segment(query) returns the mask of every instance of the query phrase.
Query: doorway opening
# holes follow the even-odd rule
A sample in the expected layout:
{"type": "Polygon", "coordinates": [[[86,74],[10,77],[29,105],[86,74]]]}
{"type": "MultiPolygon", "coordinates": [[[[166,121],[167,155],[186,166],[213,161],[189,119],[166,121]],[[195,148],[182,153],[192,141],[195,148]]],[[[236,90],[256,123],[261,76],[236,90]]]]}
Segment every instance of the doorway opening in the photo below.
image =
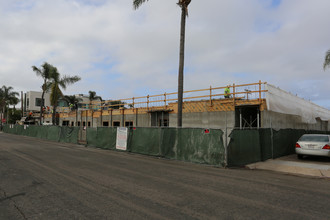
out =
{"type": "Polygon", "coordinates": [[[239,127],[240,129],[253,128],[259,128],[261,124],[260,115],[259,105],[249,105],[247,106],[239,106],[235,107],[235,127],[239,127]]]}

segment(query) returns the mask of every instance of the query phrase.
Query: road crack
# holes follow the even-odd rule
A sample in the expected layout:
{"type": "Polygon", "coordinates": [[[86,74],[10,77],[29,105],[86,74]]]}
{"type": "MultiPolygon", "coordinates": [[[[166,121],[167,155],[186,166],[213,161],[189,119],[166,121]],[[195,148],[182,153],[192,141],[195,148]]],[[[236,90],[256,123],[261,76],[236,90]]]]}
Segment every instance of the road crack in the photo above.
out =
{"type": "Polygon", "coordinates": [[[22,192],[24,193],[20,193],[9,196],[7,196],[7,194],[4,190],[0,188],[1,191],[3,192],[4,198],[2,198],[1,197],[0,202],[2,202],[6,200],[10,200],[13,204],[16,210],[20,213],[23,218],[23,219],[27,220],[28,219],[25,215],[24,213],[12,198],[19,196],[23,196],[27,193],[22,192]]]}

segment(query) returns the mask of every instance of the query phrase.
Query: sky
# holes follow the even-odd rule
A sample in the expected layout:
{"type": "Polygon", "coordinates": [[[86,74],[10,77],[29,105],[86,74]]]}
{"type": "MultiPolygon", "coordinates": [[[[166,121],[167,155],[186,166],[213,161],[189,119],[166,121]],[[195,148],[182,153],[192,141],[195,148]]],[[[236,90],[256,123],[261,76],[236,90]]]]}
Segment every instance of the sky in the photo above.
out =
{"type": "MultiPolygon", "coordinates": [[[[55,65],[62,75],[80,76],[82,80],[64,90],[65,95],[78,94],[87,94],[90,90],[94,91],[104,99],[116,99],[173,92],[177,91],[177,85],[181,10],[177,5],[177,0],[151,0],[142,5],[137,11],[133,9],[132,0],[0,0],[0,85],[12,86],[15,91],[41,91],[42,79],[33,72],[31,66],[39,67],[45,62],[55,65]]],[[[330,0],[191,0],[186,26],[184,90],[201,89],[236,84],[254,83],[260,80],[271,84],[322,106],[330,109],[330,69],[323,71],[323,63],[326,51],[330,49],[330,21],[329,16],[330,0]]]]}

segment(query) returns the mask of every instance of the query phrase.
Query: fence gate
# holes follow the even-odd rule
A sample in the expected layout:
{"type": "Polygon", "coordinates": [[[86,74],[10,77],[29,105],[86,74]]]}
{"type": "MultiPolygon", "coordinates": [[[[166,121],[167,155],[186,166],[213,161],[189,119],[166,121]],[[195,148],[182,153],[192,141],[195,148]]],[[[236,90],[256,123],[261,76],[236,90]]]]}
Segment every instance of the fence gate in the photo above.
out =
{"type": "Polygon", "coordinates": [[[87,131],[86,133],[87,129],[86,126],[80,126],[78,137],[78,144],[88,145],[87,144],[87,131]]]}

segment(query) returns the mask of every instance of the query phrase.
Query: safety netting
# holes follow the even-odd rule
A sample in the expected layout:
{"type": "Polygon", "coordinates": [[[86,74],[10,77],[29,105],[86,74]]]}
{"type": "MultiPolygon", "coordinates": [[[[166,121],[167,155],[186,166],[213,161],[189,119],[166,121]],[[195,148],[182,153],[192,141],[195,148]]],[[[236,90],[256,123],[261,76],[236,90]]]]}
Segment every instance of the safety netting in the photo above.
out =
{"type": "Polygon", "coordinates": [[[267,110],[279,113],[294,115],[301,116],[302,122],[306,123],[315,124],[317,117],[324,121],[330,121],[330,110],[324,108],[290,93],[276,87],[270,84],[267,84],[266,87],[267,90],[266,95],[267,110]]]}

